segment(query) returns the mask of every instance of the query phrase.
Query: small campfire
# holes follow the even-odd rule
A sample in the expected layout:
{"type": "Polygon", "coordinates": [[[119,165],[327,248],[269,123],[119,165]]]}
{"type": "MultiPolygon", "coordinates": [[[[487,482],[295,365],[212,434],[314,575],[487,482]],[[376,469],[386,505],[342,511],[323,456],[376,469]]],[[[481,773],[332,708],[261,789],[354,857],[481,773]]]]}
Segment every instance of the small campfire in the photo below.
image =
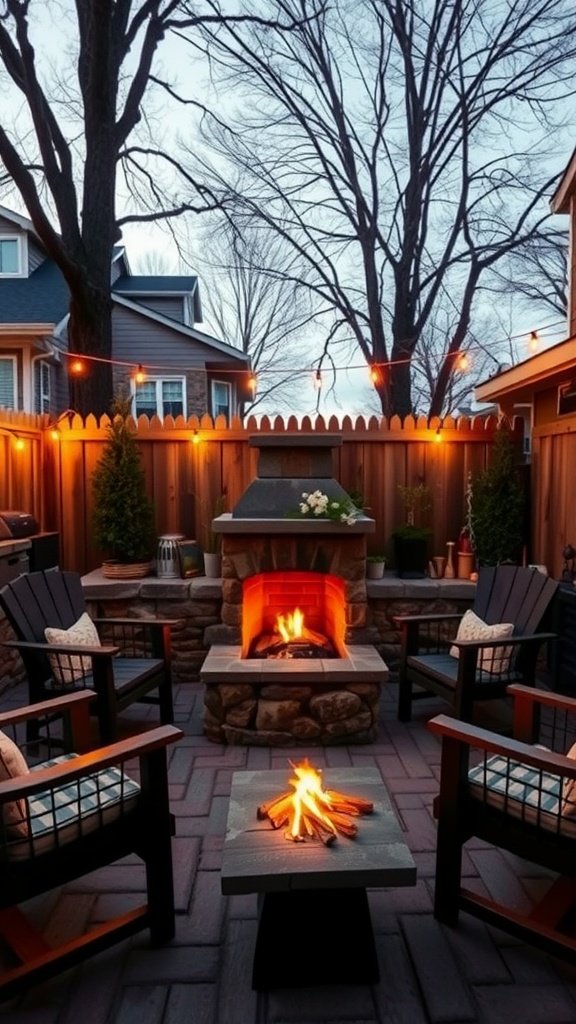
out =
{"type": "Polygon", "coordinates": [[[277,614],[276,621],[273,634],[262,634],[254,640],[248,657],[257,658],[288,659],[317,658],[334,658],[339,657],[331,642],[325,635],[310,629],[305,625],[303,612],[296,607],[293,612],[284,614],[277,614]]]}
{"type": "Polygon", "coordinates": [[[353,839],[358,831],[356,819],[361,815],[373,813],[373,803],[361,797],[347,795],[331,790],[324,790],[321,770],[314,768],[306,759],[296,764],[289,762],[294,774],[289,780],[292,789],[259,806],[257,812],[258,819],[268,818],[275,829],[285,827],[284,838],[296,842],[309,839],[321,841],[328,846],[334,843],[339,833],[353,839]]]}

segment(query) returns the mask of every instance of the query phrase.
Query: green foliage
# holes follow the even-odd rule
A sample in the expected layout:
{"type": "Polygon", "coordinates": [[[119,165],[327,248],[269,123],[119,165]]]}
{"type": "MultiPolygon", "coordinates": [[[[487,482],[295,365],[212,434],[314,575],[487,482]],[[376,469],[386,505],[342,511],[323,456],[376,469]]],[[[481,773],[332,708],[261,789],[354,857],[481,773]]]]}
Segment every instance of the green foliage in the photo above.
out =
{"type": "Polygon", "coordinates": [[[429,486],[423,483],[415,485],[398,485],[398,490],[400,493],[406,514],[406,523],[411,526],[414,526],[418,516],[422,516],[431,509],[431,496],[429,486]]]}
{"type": "Polygon", "coordinates": [[[470,520],[472,544],[480,565],[497,565],[506,561],[518,562],[524,538],[525,496],[516,463],[516,450],[509,427],[503,423],[496,433],[491,459],[488,468],[471,481],[470,500],[470,520]]]}
{"type": "Polygon", "coordinates": [[[394,529],[392,532],[392,537],[407,540],[413,539],[416,540],[427,540],[431,538],[432,534],[432,530],[427,527],[416,526],[408,523],[394,529]]]}
{"type": "Polygon", "coordinates": [[[212,528],[212,519],[218,517],[226,511],[226,496],[222,495],[217,498],[211,511],[208,511],[206,518],[203,522],[203,550],[207,553],[219,553],[221,549],[222,535],[215,532],[212,528]]]}
{"type": "Polygon", "coordinates": [[[94,470],[92,481],[94,501],[93,526],[95,542],[111,557],[125,563],[144,561],[152,557],[155,545],[154,507],[146,492],[145,477],[135,436],[135,432],[127,421],[130,411],[130,401],[121,397],[116,397],[111,410],[112,420],[108,427],[108,439],[102,455],[94,470]]]}

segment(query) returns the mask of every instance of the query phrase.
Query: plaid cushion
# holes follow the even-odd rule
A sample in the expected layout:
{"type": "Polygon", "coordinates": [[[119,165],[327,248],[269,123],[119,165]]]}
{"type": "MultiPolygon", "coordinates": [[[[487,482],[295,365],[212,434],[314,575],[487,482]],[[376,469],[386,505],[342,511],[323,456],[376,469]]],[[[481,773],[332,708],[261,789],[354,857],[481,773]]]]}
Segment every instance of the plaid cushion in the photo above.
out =
{"type": "Polygon", "coordinates": [[[471,769],[468,776],[472,796],[514,816],[546,829],[572,836],[576,835],[576,822],[560,813],[559,801],[561,777],[500,755],[494,755],[471,769]]]}
{"type": "MultiPolygon", "coordinates": [[[[57,785],[36,794],[28,800],[29,839],[24,840],[16,838],[6,843],[4,854],[9,859],[20,859],[41,854],[70,842],[120,817],[134,807],[141,787],[117,767],[113,766],[62,785],[57,785]]],[[[32,767],[31,772],[75,758],[77,754],[66,754],[32,767]]]]}

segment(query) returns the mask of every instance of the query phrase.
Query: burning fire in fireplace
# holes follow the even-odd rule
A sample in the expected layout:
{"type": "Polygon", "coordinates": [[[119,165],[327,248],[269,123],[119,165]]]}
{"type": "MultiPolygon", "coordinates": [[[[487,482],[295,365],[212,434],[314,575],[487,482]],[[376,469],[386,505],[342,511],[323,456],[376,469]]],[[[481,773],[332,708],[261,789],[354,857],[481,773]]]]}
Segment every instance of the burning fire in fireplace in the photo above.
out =
{"type": "Polygon", "coordinates": [[[277,613],[273,633],[263,633],[257,637],[250,649],[250,657],[259,658],[293,659],[298,658],[333,658],[338,657],[336,650],[327,636],[306,626],[304,613],[297,606],[292,613],[277,613]]]}
{"type": "Polygon", "coordinates": [[[297,764],[289,762],[295,776],[289,779],[292,789],[259,806],[257,812],[258,819],[268,818],[275,829],[285,827],[284,835],[287,840],[298,842],[308,839],[318,840],[331,846],[339,833],[353,839],[358,831],[355,819],[360,815],[373,813],[373,803],[361,797],[347,795],[323,788],[321,769],[314,768],[306,758],[297,764]]]}

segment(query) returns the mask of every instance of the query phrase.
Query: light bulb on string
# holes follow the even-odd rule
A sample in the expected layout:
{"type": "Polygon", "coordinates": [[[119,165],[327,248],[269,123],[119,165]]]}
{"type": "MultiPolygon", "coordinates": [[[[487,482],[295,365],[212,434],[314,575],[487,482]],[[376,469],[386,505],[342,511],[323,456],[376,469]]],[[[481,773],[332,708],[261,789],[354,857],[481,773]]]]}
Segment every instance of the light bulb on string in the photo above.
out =
{"type": "Polygon", "coordinates": [[[137,384],[142,384],[146,378],[146,374],[143,368],[142,364],[138,364],[137,370],[134,375],[134,379],[137,384]]]}
{"type": "Polygon", "coordinates": [[[69,367],[69,371],[72,376],[83,376],[86,371],[86,367],[83,359],[75,358],[70,362],[69,367]]]}
{"type": "Polygon", "coordinates": [[[193,433],[191,437],[191,440],[192,444],[197,445],[200,443],[201,439],[198,430],[196,429],[193,433]]]}
{"type": "Polygon", "coordinates": [[[441,429],[439,425],[436,429],[434,436],[434,442],[438,444],[442,442],[441,429]]]}
{"type": "Polygon", "coordinates": [[[531,331],[528,341],[528,349],[531,354],[534,354],[538,349],[540,340],[537,331],[531,331]]]}
{"type": "Polygon", "coordinates": [[[314,376],[314,388],[318,391],[320,391],[322,387],[322,377],[320,369],[317,369],[314,376]]]}
{"type": "Polygon", "coordinates": [[[382,378],[382,374],[380,368],[377,364],[372,364],[369,371],[370,380],[375,387],[377,387],[381,384],[382,378]]]}
{"type": "Polygon", "coordinates": [[[248,386],[252,397],[255,397],[257,390],[258,382],[257,375],[254,373],[249,376],[248,382],[248,386]]]}
{"type": "Polygon", "coordinates": [[[470,363],[468,355],[465,353],[461,353],[458,358],[456,365],[456,369],[460,372],[464,373],[468,371],[470,363]]]}

